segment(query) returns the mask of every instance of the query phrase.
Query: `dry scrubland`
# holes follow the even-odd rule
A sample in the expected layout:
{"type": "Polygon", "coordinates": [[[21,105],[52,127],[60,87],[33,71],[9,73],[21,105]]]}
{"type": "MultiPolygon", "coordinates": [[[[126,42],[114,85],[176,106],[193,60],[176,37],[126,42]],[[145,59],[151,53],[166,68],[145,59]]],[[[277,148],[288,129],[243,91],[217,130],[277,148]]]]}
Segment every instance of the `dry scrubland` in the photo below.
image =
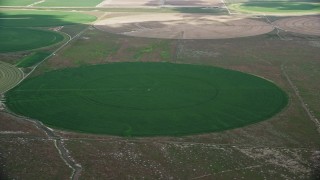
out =
{"type": "MultiPolygon", "coordinates": [[[[151,179],[230,179],[234,178],[255,179],[310,179],[319,177],[319,157],[320,141],[318,128],[306,112],[317,118],[320,117],[319,69],[320,65],[319,58],[320,38],[316,31],[304,34],[276,29],[271,32],[257,36],[228,39],[199,40],[185,39],[157,39],[138,37],[131,37],[99,30],[94,27],[81,24],[66,25],[58,31],[66,33],[75,38],[52,57],[39,66],[30,77],[39,76],[46,72],[58,69],[116,62],[165,62],[210,65],[239,71],[256,75],[271,80],[285,91],[289,96],[289,104],[284,110],[268,120],[241,128],[215,133],[178,137],[128,138],[77,133],[55,130],[56,136],[48,137],[41,128],[22,118],[4,112],[0,113],[0,178],[32,179],[36,178],[47,179],[66,179],[70,177],[71,170],[60,157],[58,152],[54,145],[54,141],[61,141],[68,150],[72,158],[82,166],[81,178],[86,179],[94,178],[101,179],[139,179],[144,178],[151,179]],[[82,31],[81,35],[75,36],[82,31]]],[[[16,65],[20,60],[34,52],[0,53],[1,60],[16,65]]],[[[270,16],[255,16],[255,20],[268,24],[275,21],[280,22],[288,17],[270,16]]],[[[56,47],[49,47],[45,51],[54,52],[56,47]]],[[[24,67],[23,71],[28,73],[32,67],[24,67]]],[[[312,25],[307,31],[316,29],[317,25],[312,25]]],[[[105,12],[94,12],[98,16],[102,16],[105,12]]],[[[107,15],[118,17],[119,13],[107,15]]]]}

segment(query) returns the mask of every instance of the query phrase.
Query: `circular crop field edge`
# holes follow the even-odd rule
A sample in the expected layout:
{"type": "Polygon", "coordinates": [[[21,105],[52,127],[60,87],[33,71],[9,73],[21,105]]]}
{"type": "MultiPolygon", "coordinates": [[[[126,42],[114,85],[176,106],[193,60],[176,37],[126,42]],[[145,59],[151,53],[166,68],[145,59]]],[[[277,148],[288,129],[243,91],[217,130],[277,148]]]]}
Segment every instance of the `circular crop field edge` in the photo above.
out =
{"type": "MultiPolygon", "coordinates": [[[[247,125],[235,126],[234,128],[223,130],[213,131],[215,132],[209,131],[204,131],[196,133],[185,133],[166,135],[158,134],[154,134],[150,135],[150,134],[145,135],[143,134],[131,136],[134,137],[140,138],[157,137],[172,137],[191,136],[207,134],[212,133],[222,132],[242,128],[247,126],[251,126],[265,121],[270,120],[270,118],[277,116],[281,113],[285,112],[286,108],[287,109],[291,102],[288,93],[274,82],[273,81],[268,79],[261,76],[236,70],[221,67],[213,66],[212,67],[228,70],[233,71],[234,71],[248,75],[254,76],[263,80],[267,81],[271,83],[281,91],[283,96],[283,103],[282,101],[283,107],[281,108],[277,108],[273,113],[268,116],[263,120],[259,120],[246,124],[247,125]]],[[[72,130],[56,126],[49,123],[45,123],[40,120],[38,120],[34,119],[36,121],[40,121],[41,122],[47,126],[56,130],[57,131],[67,132],[72,133],[78,133],[92,135],[112,136],[117,137],[126,137],[120,134],[118,135],[99,133],[89,133],[85,131],[77,130],[72,130]]],[[[5,107],[7,111],[12,114],[17,115],[15,116],[25,117],[32,120],[33,118],[22,115],[17,114],[9,109],[6,105],[5,107]]],[[[199,66],[210,66],[208,65],[191,64],[185,63],[177,63],[167,62],[165,63],[179,64],[183,64],[199,66]]],[[[55,70],[43,73],[48,73],[56,71],[69,70],[67,69],[82,68],[80,67],[75,67],[71,68],[67,68],[55,70]]],[[[20,86],[20,83],[17,85],[8,91],[10,91],[20,86]]],[[[33,77],[31,78],[24,79],[24,81],[28,81],[35,77],[33,77]]],[[[91,66],[98,66],[102,64],[98,64],[96,65],[88,65],[91,66]]],[[[111,62],[113,63],[108,63],[110,64],[117,63],[119,62],[111,62]]],[[[133,63],[131,62],[120,62],[123,63],[133,63]]],[[[153,63],[151,62],[143,62],[146,63],[153,63]]]]}
{"type": "MultiPolygon", "coordinates": [[[[87,15],[89,17],[93,17],[93,19],[83,24],[90,24],[98,20],[98,17],[95,15],[94,15],[83,13],[87,11],[75,11],[75,12],[64,10],[58,9],[60,10],[52,9],[54,10],[46,8],[44,9],[27,9],[24,7],[21,9],[17,9],[5,8],[5,11],[34,11],[51,12],[61,12],[72,13],[76,13],[84,15],[87,15]]],[[[80,24],[82,23],[74,22],[69,22],[67,23],[59,24],[55,25],[39,26],[1,26],[0,24],[0,27],[9,27],[16,28],[14,27],[21,28],[28,28],[26,27],[33,28],[42,28],[49,27],[62,26],[73,25],[80,24]]],[[[0,6],[0,10],[2,8],[4,8],[0,6]]]]}
{"type": "Polygon", "coordinates": [[[47,32],[59,34],[63,36],[63,37],[62,41],[46,46],[41,47],[32,49],[17,51],[6,52],[2,52],[2,54],[16,53],[18,52],[20,53],[32,51],[36,51],[40,50],[49,49],[62,44],[66,42],[71,39],[71,36],[64,32],[60,31],[54,31],[37,27],[1,27],[0,25],[0,28],[10,28],[27,29],[43,31],[47,31],[47,32]]]}

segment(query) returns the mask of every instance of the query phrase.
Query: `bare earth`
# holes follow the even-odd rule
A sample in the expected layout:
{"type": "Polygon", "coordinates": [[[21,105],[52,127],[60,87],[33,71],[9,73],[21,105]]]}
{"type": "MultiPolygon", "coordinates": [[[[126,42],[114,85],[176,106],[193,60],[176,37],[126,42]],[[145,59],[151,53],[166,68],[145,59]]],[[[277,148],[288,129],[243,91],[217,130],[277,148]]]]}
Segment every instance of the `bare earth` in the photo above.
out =
{"type": "Polygon", "coordinates": [[[114,17],[98,21],[95,25],[96,28],[109,32],[131,36],[153,38],[176,39],[220,39],[253,36],[267,33],[273,30],[273,26],[264,22],[250,19],[245,17],[237,16],[219,16],[205,15],[185,14],[169,13],[167,14],[142,14],[138,15],[114,17]]]}
{"type": "Polygon", "coordinates": [[[300,16],[302,17],[297,17],[287,18],[275,21],[274,24],[280,28],[284,30],[296,33],[320,36],[320,16],[300,16]]]}
{"type": "Polygon", "coordinates": [[[223,6],[223,4],[221,0],[104,0],[104,1],[97,5],[97,7],[138,7],[136,6],[145,7],[150,7],[165,6],[194,7],[219,7],[223,6]]]}

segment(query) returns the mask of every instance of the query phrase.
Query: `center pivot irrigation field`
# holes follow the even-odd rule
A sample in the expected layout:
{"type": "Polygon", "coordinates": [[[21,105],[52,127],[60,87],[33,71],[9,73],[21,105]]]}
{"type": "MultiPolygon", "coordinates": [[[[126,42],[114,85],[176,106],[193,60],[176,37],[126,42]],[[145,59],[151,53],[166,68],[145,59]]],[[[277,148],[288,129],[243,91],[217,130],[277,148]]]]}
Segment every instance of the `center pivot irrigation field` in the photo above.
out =
{"type": "Polygon", "coordinates": [[[7,52],[13,52],[18,51],[29,50],[43,47],[55,44],[62,41],[65,37],[59,33],[48,31],[32,29],[22,28],[0,28],[0,53],[7,52]]]}
{"type": "Polygon", "coordinates": [[[110,18],[100,21],[95,24],[98,29],[104,30],[110,32],[132,36],[156,38],[183,39],[214,39],[231,38],[253,36],[268,33],[274,29],[271,25],[264,22],[250,19],[244,17],[203,15],[187,14],[181,14],[169,13],[167,14],[144,14],[128,16],[125,16],[110,18]]]}
{"type": "Polygon", "coordinates": [[[72,24],[83,23],[88,23],[95,20],[97,18],[94,16],[77,13],[68,12],[50,11],[23,10],[15,10],[11,11],[5,10],[0,12],[0,53],[22,51],[35,49],[44,47],[55,44],[64,40],[64,36],[60,33],[54,32],[53,31],[34,29],[33,27],[45,27],[60,26],[72,24]],[[33,29],[30,29],[31,26],[33,29]]]}
{"type": "Polygon", "coordinates": [[[182,135],[220,131],[240,127],[267,119],[275,114],[287,105],[287,97],[285,93],[271,82],[251,75],[235,71],[206,66],[189,65],[165,63],[115,63],[111,64],[90,66],[53,71],[25,81],[6,95],[7,106],[16,113],[40,120],[49,126],[81,132],[128,136],[182,135]]]}

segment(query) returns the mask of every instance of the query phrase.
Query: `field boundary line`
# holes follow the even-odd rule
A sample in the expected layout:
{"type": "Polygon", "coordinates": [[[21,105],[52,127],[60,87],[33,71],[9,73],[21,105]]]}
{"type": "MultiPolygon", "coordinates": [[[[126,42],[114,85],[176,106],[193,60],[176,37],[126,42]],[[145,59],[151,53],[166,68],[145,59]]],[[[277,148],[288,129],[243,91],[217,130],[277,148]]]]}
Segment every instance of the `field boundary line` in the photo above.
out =
{"type": "Polygon", "coordinates": [[[298,101],[299,99],[301,105],[306,112],[310,120],[313,121],[316,127],[319,134],[320,134],[320,123],[316,117],[312,114],[310,109],[309,109],[307,105],[301,96],[297,87],[295,86],[290,78],[286,72],[285,69],[286,68],[284,64],[281,65],[281,70],[283,74],[287,80],[289,84],[293,90],[295,94],[298,98],[298,101]]]}

